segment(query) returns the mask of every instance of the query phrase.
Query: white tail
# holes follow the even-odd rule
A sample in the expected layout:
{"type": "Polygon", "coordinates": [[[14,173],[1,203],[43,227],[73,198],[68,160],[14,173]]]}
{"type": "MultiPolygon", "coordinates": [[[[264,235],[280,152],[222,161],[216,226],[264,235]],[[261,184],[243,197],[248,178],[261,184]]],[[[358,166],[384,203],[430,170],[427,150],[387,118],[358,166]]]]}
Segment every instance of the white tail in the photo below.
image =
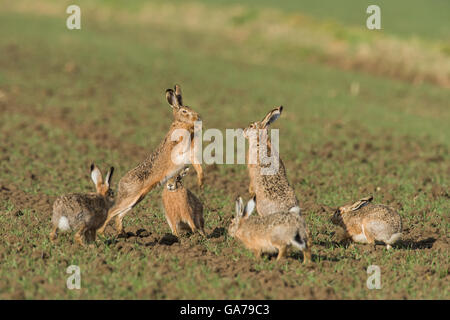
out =
{"type": "Polygon", "coordinates": [[[58,228],[62,231],[66,231],[70,229],[69,221],[68,221],[67,217],[63,216],[60,217],[58,224],[58,228]]]}
{"type": "Polygon", "coordinates": [[[299,206],[295,206],[289,209],[290,214],[291,213],[295,213],[300,214],[301,210],[299,206]]]}

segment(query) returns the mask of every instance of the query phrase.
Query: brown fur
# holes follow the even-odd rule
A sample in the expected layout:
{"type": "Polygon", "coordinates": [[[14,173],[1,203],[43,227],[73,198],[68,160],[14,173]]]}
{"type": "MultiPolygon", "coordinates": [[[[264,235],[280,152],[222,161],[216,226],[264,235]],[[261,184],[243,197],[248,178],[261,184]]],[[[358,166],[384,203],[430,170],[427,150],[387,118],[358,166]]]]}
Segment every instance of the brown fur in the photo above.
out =
{"type": "Polygon", "coordinates": [[[380,204],[372,204],[373,197],[366,197],[352,204],[340,207],[335,213],[332,218],[333,223],[343,228],[345,233],[343,237],[350,238],[356,242],[367,243],[375,245],[375,241],[383,242],[389,247],[401,238],[402,228],[402,223],[400,215],[392,208],[388,206],[380,204]]]}
{"type": "Polygon", "coordinates": [[[115,225],[117,233],[124,233],[122,222],[123,217],[153,189],[157,186],[163,184],[169,179],[180,172],[187,165],[183,164],[175,164],[172,160],[172,151],[180,155],[183,145],[181,137],[178,141],[171,141],[172,133],[177,129],[184,129],[190,132],[191,139],[191,143],[188,150],[185,154],[196,171],[199,186],[202,186],[203,180],[203,172],[200,164],[194,164],[194,122],[201,119],[199,114],[190,108],[182,104],[181,90],[178,85],[175,85],[175,92],[171,89],[166,90],[166,96],[167,100],[173,109],[174,120],[169,130],[161,144],[143,162],[123,176],[119,182],[117,198],[114,206],[109,210],[107,219],[102,227],[97,230],[101,235],[111,219],[116,217],[115,225]]]}
{"type": "Polygon", "coordinates": [[[53,213],[52,220],[53,228],[49,238],[52,242],[56,239],[61,219],[66,219],[69,230],[78,230],[75,235],[75,239],[79,244],[84,245],[83,240],[88,233],[91,236],[89,240],[95,240],[96,234],[96,229],[103,225],[109,209],[113,204],[113,194],[110,188],[110,183],[114,168],[111,168],[106,177],[104,182],[100,170],[93,164],[91,167],[91,175],[96,187],[96,193],[92,193],[84,194],[76,193],[64,195],[56,199],[53,205],[53,213]]]}
{"type": "Polygon", "coordinates": [[[163,203],[165,211],[165,216],[173,234],[178,237],[180,230],[185,229],[192,231],[194,233],[198,230],[201,235],[205,236],[204,227],[203,206],[199,199],[189,190],[185,188],[182,183],[181,174],[171,179],[170,178],[164,189],[162,195],[163,203]]]}
{"type": "MultiPolygon", "coordinates": [[[[257,134],[258,130],[262,130],[263,136],[268,136],[268,126],[280,116],[283,108],[281,106],[269,112],[262,121],[250,124],[244,131],[244,135],[249,141],[249,151],[247,155],[247,163],[250,180],[249,188],[249,192],[256,195],[257,213],[262,216],[271,214],[277,212],[286,211],[295,206],[299,206],[299,203],[294,190],[289,183],[283,162],[279,156],[279,170],[273,175],[261,174],[261,170],[264,166],[261,165],[259,155],[259,135],[254,139],[250,138],[252,131],[257,134]],[[257,164],[249,164],[250,152],[256,154],[257,164]]],[[[272,151],[270,141],[267,137],[267,151],[270,155],[272,151]]]]}
{"type": "Polygon", "coordinates": [[[308,229],[303,218],[299,213],[299,207],[294,207],[287,211],[275,213],[265,216],[250,216],[253,210],[252,206],[255,200],[251,199],[245,208],[243,208],[242,198],[238,198],[236,202],[236,216],[233,220],[228,230],[229,235],[238,239],[249,249],[253,251],[256,257],[261,257],[262,253],[277,253],[277,261],[284,257],[288,247],[294,246],[303,251],[305,264],[311,260],[311,242],[308,229]],[[300,244],[304,248],[299,248],[300,244]]]}

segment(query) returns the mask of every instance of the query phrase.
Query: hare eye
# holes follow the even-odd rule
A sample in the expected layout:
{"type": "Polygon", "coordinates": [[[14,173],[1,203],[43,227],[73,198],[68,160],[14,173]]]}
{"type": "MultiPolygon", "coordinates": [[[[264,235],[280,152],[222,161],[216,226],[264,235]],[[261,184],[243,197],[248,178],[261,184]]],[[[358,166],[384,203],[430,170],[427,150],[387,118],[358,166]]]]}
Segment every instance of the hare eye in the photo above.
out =
{"type": "Polygon", "coordinates": [[[187,113],[187,111],[185,110],[181,111],[184,113],[187,113]]]}

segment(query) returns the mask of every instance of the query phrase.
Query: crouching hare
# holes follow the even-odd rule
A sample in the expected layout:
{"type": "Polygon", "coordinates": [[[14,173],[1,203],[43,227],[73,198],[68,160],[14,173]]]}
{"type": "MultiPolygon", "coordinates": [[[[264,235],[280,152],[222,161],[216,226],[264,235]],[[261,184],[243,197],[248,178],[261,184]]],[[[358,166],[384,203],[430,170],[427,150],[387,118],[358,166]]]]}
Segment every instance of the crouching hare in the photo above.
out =
{"type": "Polygon", "coordinates": [[[166,218],[172,232],[175,236],[179,237],[179,231],[183,230],[192,231],[194,234],[197,230],[201,235],[205,237],[204,227],[203,206],[199,199],[189,190],[185,188],[182,183],[182,179],[188,172],[189,168],[185,168],[181,173],[174,177],[169,179],[163,191],[162,196],[165,213],[166,218]]]}
{"type": "Polygon", "coordinates": [[[63,231],[76,230],[75,239],[79,244],[84,245],[83,240],[88,234],[88,240],[93,241],[96,236],[96,229],[102,226],[106,219],[108,210],[112,206],[114,201],[113,196],[113,192],[110,188],[111,179],[115,168],[111,167],[103,181],[101,172],[98,167],[93,164],[91,166],[91,177],[96,187],[96,193],[81,194],[77,193],[64,195],[56,199],[53,205],[53,213],[52,220],[53,228],[49,238],[53,242],[57,237],[57,231],[63,231]]]}
{"type": "Polygon", "coordinates": [[[254,196],[245,207],[240,196],[236,201],[236,216],[232,221],[228,231],[229,235],[238,239],[249,249],[255,253],[256,257],[260,258],[263,253],[278,253],[277,260],[285,256],[287,248],[292,246],[302,251],[304,258],[304,263],[311,262],[311,242],[308,230],[303,218],[299,213],[301,209],[297,206],[291,208],[286,212],[280,212],[265,216],[256,216],[250,217],[256,205],[254,196]]]}
{"type": "Polygon", "coordinates": [[[372,244],[375,246],[377,242],[383,242],[389,250],[392,244],[401,239],[402,233],[402,223],[400,215],[392,208],[385,205],[372,203],[373,197],[371,196],[362,199],[352,204],[339,207],[334,214],[332,218],[332,223],[341,227],[344,229],[346,238],[350,238],[355,242],[372,244]]]}

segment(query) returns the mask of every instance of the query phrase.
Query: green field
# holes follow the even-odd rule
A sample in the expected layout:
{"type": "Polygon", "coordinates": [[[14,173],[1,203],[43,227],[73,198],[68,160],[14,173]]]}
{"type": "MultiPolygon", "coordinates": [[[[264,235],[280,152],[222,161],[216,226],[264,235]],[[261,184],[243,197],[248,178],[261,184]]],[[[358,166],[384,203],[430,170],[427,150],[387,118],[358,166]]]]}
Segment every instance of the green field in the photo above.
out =
{"type": "Polygon", "coordinates": [[[20,1],[0,5],[0,299],[415,299],[449,299],[450,159],[450,3],[444,0],[379,2],[382,10],[382,31],[370,31],[365,28],[365,1],[324,1],[320,7],[309,2],[231,1],[133,1],[75,1],[82,8],[82,30],[66,29],[66,8],[72,1],[20,1]],[[280,153],[313,236],[313,264],[303,266],[300,254],[293,252],[280,263],[268,257],[258,260],[226,231],[234,211],[234,200],[239,195],[248,200],[248,175],[245,165],[205,165],[205,188],[198,189],[192,171],[184,183],[204,202],[207,238],[188,234],[175,241],[165,220],[161,200],[161,188],[153,191],[123,220],[129,237],[116,239],[110,229],[90,247],[80,248],[69,234],[60,236],[55,245],[49,242],[53,199],[64,193],[94,191],[88,168],[93,160],[104,172],[111,164],[116,168],[113,185],[158,145],[170,126],[172,115],[163,92],[177,82],[183,87],[184,102],[202,115],[204,128],[241,128],[262,118],[273,106],[284,105],[284,112],[273,127],[280,130],[280,153]],[[376,202],[390,205],[399,211],[404,223],[404,239],[392,250],[340,243],[330,218],[335,208],[372,193],[376,202]],[[81,269],[81,290],[66,289],[66,267],[77,264],[81,269]],[[368,265],[381,267],[382,290],[368,290],[366,285],[368,265]]]}

